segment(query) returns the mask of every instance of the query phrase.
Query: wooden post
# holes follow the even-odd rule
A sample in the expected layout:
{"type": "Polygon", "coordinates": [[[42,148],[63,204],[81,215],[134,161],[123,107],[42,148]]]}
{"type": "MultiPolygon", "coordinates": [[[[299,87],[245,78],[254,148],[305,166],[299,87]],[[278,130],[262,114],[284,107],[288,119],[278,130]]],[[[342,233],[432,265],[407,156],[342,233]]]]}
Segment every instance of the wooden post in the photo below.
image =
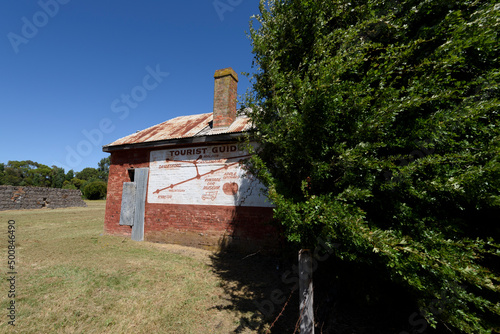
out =
{"type": "Polygon", "coordinates": [[[300,320],[300,334],[314,334],[314,325],[313,302],[313,283],[312,279],[313,265],[313,259],[311,251],[306,249],[299,250],[299,276],[300,320]]]}
{"type": "Polygon", "coordinates": [[[135,202],[134,223],[132,227],[131,239],[135,241],[144,241],[144,233],[145,205],[147,185],[148,180],[149,168],[136,168],[134,174],[134,181],[136,184],[136,198],[135,202]]]}
{"type": "Polygon", "coordinates": [[[123,225],[132,226],[134,225],[134,219],[136,204],[136,182],[123,182],[121,209],[119,225],[123,225]]]}

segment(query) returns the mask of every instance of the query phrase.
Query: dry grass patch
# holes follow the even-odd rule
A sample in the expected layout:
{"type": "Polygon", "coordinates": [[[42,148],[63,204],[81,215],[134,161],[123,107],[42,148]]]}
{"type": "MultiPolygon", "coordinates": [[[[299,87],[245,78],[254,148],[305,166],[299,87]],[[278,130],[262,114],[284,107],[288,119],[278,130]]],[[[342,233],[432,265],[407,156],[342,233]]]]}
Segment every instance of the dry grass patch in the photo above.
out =
{"type": "MultiPolygon", "coordinates": [[[[4,242],[7,246],[7,222],[10,218],[16,221],[17,262],[16,303],[17,308],[16,327],[7,325],[7,283],[1,282],[1,314],[0,332],[27,333],[230,333],[239,327],[240,318],[253,315],[248,310],[243,313],[235,307],[220,308],[231,303],[220,276],[214,271],[208,251],[177,246],[134,242],[127,238],[102,235],[105,201],[92,201],[87,208],[79,208],[8,211],[0,212],[0,219],[4,242]]],[[[4,278],[8,269],[2,264],[1,272],[4,278]]],[[[247,328],[240,333],[252,332],[247,328]]]]}

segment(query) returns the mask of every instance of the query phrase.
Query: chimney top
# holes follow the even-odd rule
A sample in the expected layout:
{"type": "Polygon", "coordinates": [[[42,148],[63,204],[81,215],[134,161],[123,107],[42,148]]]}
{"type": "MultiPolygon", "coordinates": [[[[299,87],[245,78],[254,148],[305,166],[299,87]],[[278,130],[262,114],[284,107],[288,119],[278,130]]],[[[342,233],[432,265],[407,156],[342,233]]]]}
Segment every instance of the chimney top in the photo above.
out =
{"type": "Polygon", "coordinates": [[[232,68],[228,67],[228,68],[217,70],[214,75],[214,97],[213,120],[213,128],[221,128],[230,126],[236,118],[237,88],[238,76],[232,68]]]}
{"type": "Polygon", "coordinates": [[[216,71],[214,75],[214,78],[218,78],[226,76],[231,75],[236,82],[238,82],[238,77],[235,71],[230,67],[226,68],[217,70],[216,71]]]}

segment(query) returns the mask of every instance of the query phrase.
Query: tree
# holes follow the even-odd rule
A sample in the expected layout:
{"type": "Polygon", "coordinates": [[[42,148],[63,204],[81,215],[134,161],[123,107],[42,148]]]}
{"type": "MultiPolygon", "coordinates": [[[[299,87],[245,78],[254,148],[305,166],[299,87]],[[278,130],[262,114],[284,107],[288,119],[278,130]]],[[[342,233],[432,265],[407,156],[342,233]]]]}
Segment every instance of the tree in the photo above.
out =
{"type": "Polygon", "coordinates": [[[45,165],[29,160],[23,161],[10,161],[6,164],[0,164],[0,184],[16,186],[32,186],[45,187],[62,188],[63,186],[80,189],[85,183],[97,180],[107,181],[109,172],[110,158],[102,158],[98,165],[98,169],[89,167],[85,168],[82,171],[75,173],[72,169],[65,173],[64,169],[56,166],[49,167],[45,165]]]}
{"type": "MultiPolygon", "coordinates": [[[[77,189],[82,189],[85,184],[89,182],[87,181],[76,178],[74,178],[70,180],[72,181],[68,181],[77,189]]],[[[72,189],[73,189],[73,187],[67,187],[65,188],[72,189]]]]}
{"type": "Polygon", "coordinates": [[[62,188],[65,180],[66,175],[64,169],[53,165],[52,168],[50,177],[51,181],[50,187],[54,188],[62,188]]]}
{"type": "Polygon", "coordinates": [[[4,184],[16,186],[50,186],[51,181],[50,176],[51,172],[50,167],[39,163],[28,160],[24,161],[9,161],[4,170],[4,184]]]}
{"type": "Polygon", "coordinates": [[[7,165],[5,165],[4,174],[4,184],[9,185],[17,186],[19,185],[23,185],[23,180],[26,176],[26,171],[25,162],[15,161],[8,161],[7,165]]]}
{"type": "Polygon", "coordinates": [[[76,173],[76,178],[87,181],[100,179],[101,175],[97,169],[89,167],[85,168],[81,171],[76,173]]]}
{"type": "Polygon", "coordinates": [[[6,184],[5,183],[4,177],[5,173],[5,165],[4,163],[0,163],[0,185],[6,184]]]}
{"type": "Polygon", "coordinates": [[[71,181],[75,176],[74,172],[72,169],[68,171],[65,176],[65,181],[71,181]]]}
{"type": "Polygon", "coordinates": [[[284,226],[287,239],[301,247],[315,247],[319,239],[340,245],[334,252],[339,259],[386,267],[393,281],[403,284],[416,298],[428,323],[434,326],[439,322],[469,333],[489,333],[493,325],[498,324],[500,311],[498,260],[500,254],[498,220],[500,213],[500,163],[499,10],[495,0],[484,0],[451,2],[442,0],[362,1],[302,1],[261,1],[256,28],[250,27],[256,71],[252,78],[254,88],[246,96],[245,106],[252,107],[251,117],[256,129],[251,135],[260,145],[251,163],[253,171],[268,186],[269,196],[276,206],[275,215],[284,226]],[[438,312],[432,303],[436,300],[455,300],[438,312]]]}
{"type": "Polygon", "coordinates": [[[46,165],[31,161],[30,159],[25,161],[9,161],[6,165],[1,163],[0,178],[0,184],[3,184],[17,186],[26,186],[49,187],[61,188],[64,180],[64,169],[55,166],[49,167],[46,165]]]}
{"type": "Polygon", "coordinates": [[[51,176],[52,178],[52,169],[44,164],[34,163],[37,167],[28,171],[29,178],[26,181],[26,185],[30,185],[40,187],[50,187],[52,183],[51,176]]]}
{"type": "Polygon", "coordinates": [[[75,184],[70,181],[65,180],[63,183],[62,189],[78,189],[75,184]]]}
{"type": "Polygon", "coordinates": [[[100,178],[105,181],[107,182],[109,173],[110,162],[110,158],[108,155],[108,157],[101,159],[98,164],[98,170],[100,174],[100,178]]]}

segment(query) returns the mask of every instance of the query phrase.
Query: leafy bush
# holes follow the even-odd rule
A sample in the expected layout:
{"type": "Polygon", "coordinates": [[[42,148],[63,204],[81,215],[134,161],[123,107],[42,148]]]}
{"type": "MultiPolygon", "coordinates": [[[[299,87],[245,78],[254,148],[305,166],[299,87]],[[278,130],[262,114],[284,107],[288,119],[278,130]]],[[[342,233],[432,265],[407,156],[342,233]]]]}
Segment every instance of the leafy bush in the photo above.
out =
{"type": "Polygon", "coordinates": [[[360,1],[284,1],[262,1],[256,27],[250,29],[257,71],[252,78],[253,86],[245,104],[253,110],[250,116],[255,126],[254,138],[261,146],[252,161],[254,173],[268,186],[270,199],[276,204],[275,217],[285,226],[287,239],[302,248],[315,248],[319,240],[332,240],[337,258],[386,268],[392,280],[404,285],[414,296],[428,324],[434,327],[439,323],[469,333],[488,333],[500,323],[500,275],[499,271],[500,239],[498,220],[500,213],[500,129],[499,43],[500,19],[497,0],[453,1],[442,0],[360,1]],[[443,309],[434,307],[436,299],[447,306],[443,309]]]}
{"type": "Polygon", "coordinates": [[[82,188],[82,192],[85,198],[90,200],[94,200],[103,199],[106,197],[107,187],[107,183],[102,181],[92,181],[90,182],[85,184],[82,188]]]}
{"type": "Polygon", "coordinates": [[[64,181],[63,184],[62,189],[78,189],[74,184],[69,181],[64,181]]]}
{"type": "Polygon", "coordinates": [[[86,181],[81,179],[75,178],[74,178],[70,181],[76,188],[81,190],[84,185],[85,185],[86,181]]]}

